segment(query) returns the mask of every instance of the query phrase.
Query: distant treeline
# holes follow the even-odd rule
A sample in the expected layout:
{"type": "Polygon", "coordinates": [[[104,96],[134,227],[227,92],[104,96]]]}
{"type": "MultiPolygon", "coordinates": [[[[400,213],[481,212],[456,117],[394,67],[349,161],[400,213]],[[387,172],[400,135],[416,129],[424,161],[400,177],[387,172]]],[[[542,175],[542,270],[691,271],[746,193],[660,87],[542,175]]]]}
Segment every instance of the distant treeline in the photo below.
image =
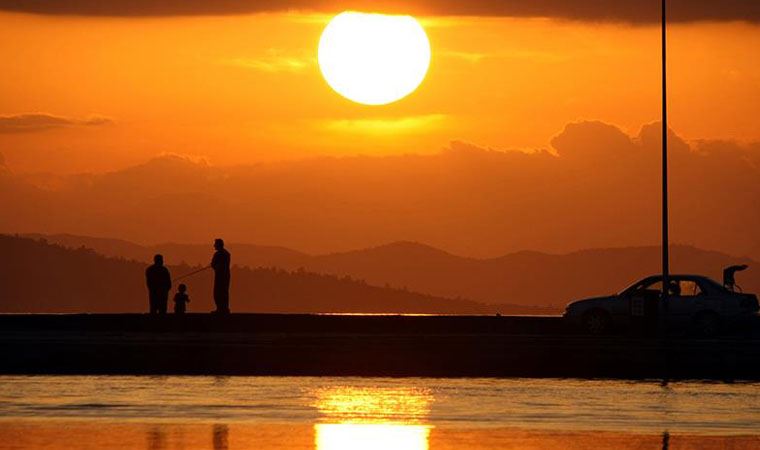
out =
{"type": "MultiPolygon", "coordinates": [[[[38,240],[0,234],[0,312],[138,312],[147,310],[147,299],[144,276],[145,263],[119,258],[103,256],[88,248],[71,249],[52,244],[43,239],[38,240]]],[[[303,270],[289,271],[272,268],[251,268],[234,266],[232,273],[231,304],[234,312],[296,312],[425,313],[459,314],[528,313],[541,311],[505,305],[488,305],[460,299],[445,299],[399,289],[371,286],[363,281],[350,278],[312,273],[303,270]]],[[[188,285],[191,302],[188,309],[192,312],[206,312],[213,309],[211,290],[213,273],[207,271],[181,281],[188,285]]],[[[175,278],[199,268],[200,266],[181,265],[168,267],[175,278]]]]}

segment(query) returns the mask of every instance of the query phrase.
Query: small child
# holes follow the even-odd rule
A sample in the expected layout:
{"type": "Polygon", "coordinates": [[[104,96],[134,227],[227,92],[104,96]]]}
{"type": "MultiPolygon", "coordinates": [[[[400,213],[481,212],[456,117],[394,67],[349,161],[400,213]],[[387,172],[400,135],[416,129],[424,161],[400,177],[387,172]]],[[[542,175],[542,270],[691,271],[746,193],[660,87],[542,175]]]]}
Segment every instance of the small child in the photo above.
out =
{"type": "Polygon", "coordinates": [[[186,311],[187,305],[190,301],[189,297],[186,292],[188,287],[184,284],[179,284],[178,288],[178,292],[174,295],[174,310],[175,314],[184,314],[186,311]]]}

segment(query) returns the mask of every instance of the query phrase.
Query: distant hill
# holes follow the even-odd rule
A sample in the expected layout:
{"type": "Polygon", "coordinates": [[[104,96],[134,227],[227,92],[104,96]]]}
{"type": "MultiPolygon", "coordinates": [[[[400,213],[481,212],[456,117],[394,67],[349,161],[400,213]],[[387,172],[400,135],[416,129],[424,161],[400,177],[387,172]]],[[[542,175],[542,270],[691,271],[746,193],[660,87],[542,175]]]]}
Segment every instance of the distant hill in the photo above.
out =
{"type": "MultiPolygon", "coordinates": [[[[274,267],[290,270],[302,268],[307,271],[361,279],[372,285],[406,289],[439,297],[471,299],[482,303],[523,305],[527,307],[550,307],[557,312],[569,301],[583,297],[617,292],[639,278],[656,273],[660,270],[660,248],[655,246],[585,250],[561,255],[525,251],[490,259],[464,258],[423,244],[408,242],[397,242],[367,249],[323,255],[310,255],[285,248],[232,243],[228,244],[236,264],[252,267],[274,267]]],[[[209,245],[165,244],[147,247],[129,245],[123,241],[63,235],[44,236],[50,241],[73,248],[84,246],[108,256],[121,256],[149,261],[154,253],[163,253],[169,262],[187,262],[191,264],[207,264],[212,251],[209,245]]],[[[671,251],[673,272],[704,274],[720,280],[722,268],[730,264],[747,263],[752,267],[739,275],[739,284],[747,291],[760,292],[760,264],[747,258],[737,258],[723,253],[703,250],[691,246],[673,245],[671,251]]]]}
{"type": "MultiPolygon", "coordinates": [[[[160,253],[165,255],[170,262],[194,265],[209,263],[213,252],[212,243],[206,244],[187,244],[167,243],[156,245],[142,245],[119,239],[82,236],[67,234],[57,234],[49,235],[28,233],[21,236],[36,239],[44,239],[50,242],[69,248],[76,248],[83,247],[92,249],[105,256],[118,257],[146,262],[152,261],[153,255],[160,253]]],[[[231,244],[235,249],[235,264],[253,267],[278,267],[286,269],[296,269],[304,267],[310,256],[304,253],[282,247],[247,244],[231,244]]]]}
{"type": "MultiPolygon", "coordinates": [[[[561,255],[525,251],[490,259],[475,259],[461,257],[419,244],[402,242],[369,249],[314,257],[305,267],[309,270],[323,273],[344,274],[365,280],[371,284],[387,284],[433,295],[454,298],[460,297],[488,303],[505,303],[562,308],[569,301],[589,296],[618,292],[639,278],[660,272],[660,248],[656,246],[584,250],[561,255]]],[[[690,246],[674,245],[671,249],[671,268],[674,273],[700,273],[720,280],[723,267],[738,263],[747,263],[753,268],[739,275],[739,284],[746,290],[760,293],[760,264],[746,258],[736,258],[722,253],[702,250],[690,246]]]]}
{"type": "MultiPolygon", "coordinates": [[[[145,262],[103,256],[88,248],[71,249],[45,241],[0,234],[0,312],[137,312],[146,310],[147,304],[144,280],[145,262]]],[[[434,313],[451,314],[536,313],[542,310],[502,305],[485,305],[471,301],[444,299],[399,289],[370,286],[364,282],[345,277],[315,274],[302,270],[292,272],[279,269],[233,267],[231,296],[233,310],[240,312],[342,312],[365,313],[434,313]]],[[[205,272],[186,281],[191,298],[190,311],[205,312],[213,309],[211,290],[212,273],[205,272]]],[[[168,266],[175,277],[190,271],[197,267],[182,266],[168,266]]],[[[133,246],[122,243],[117,247],[135,250],[133,246]]]]}

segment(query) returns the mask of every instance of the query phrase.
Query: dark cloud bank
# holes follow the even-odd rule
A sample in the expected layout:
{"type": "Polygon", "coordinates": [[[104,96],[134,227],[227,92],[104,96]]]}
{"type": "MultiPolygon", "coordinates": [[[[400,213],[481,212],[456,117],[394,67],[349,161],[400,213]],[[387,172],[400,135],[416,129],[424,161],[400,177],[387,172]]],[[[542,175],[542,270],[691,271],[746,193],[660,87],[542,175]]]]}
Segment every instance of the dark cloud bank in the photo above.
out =
{"type": "Polygon", "coordinates": [[[43,131],[56,128],[80,126],[97,126],[111,124],[111,120],[105,117],[95,116],[83,119],[71,118],[42,113],[29,113],[25,114],[20,114],[0,116],[0,133],[15,133],[43,131]]]}
{"type": "MultiPolygon", "coordinates": [[[[0,216],[0,231],[17,232],[33,231],[121,237],[140,242],[204,242],[218,234],[233,241],[280,245],[318,253],[366,247],[401,240],[424,242],[462,255],[491,256],[527,249],[558,252],[580,249],[656,244],[660,235],[660,125],[650,123],[634,136],[601,121],[569,124],[552,142],[552,150],[529,153],[491,150],[458,141],[439,154],[329,158],[234,167],[218,167],[175,156],[166,156],[113,173],[62,177],[51,181],[19,175],[5,178],[0,199],[6,213],[0,216]]],[[[760,167],[760,145],[715,141],[688,144],[673,134],[670,150],[672,240],[736,255],[760,256],[760,167]]]]}
{"type": "MultiPolygon", "coordinates": [[[[163,0],[0,0],[0,10],[45,14],[99,16],[134,16],[217,15],[296,10],[324,11],[329,12],[351,9],[439,15],[505,16],[524,17],[545,17],[589,21],[612,21],[644,24],[658,22],[660,0],[473,0],[469,1],[453,0],[422,0],[381,2],[366,0],[333,1],[327,0],[163,0]]],[[[681,22],[702,21],[741,21],[760,22],[760,3],[756,0],[668,0],[672,20],[681,22]]]]}

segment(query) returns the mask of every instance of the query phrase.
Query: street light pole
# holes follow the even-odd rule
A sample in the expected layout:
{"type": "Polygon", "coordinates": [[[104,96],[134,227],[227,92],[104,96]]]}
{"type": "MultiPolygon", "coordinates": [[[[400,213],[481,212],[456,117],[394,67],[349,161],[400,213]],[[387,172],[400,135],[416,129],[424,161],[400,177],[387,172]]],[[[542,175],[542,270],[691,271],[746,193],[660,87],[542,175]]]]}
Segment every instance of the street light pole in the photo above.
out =
{"type": "Polygon", "coordinates": [[[666,18],[666,0],[661,0],[661,35],[662,77],[662,282],[662,312],[666,313],[668,311],[669,267],[669,234],[668,205],[668,131],[667,108],[667,71],[666,56],[667,52],[666,39],[667,35],[666,18]]]}

